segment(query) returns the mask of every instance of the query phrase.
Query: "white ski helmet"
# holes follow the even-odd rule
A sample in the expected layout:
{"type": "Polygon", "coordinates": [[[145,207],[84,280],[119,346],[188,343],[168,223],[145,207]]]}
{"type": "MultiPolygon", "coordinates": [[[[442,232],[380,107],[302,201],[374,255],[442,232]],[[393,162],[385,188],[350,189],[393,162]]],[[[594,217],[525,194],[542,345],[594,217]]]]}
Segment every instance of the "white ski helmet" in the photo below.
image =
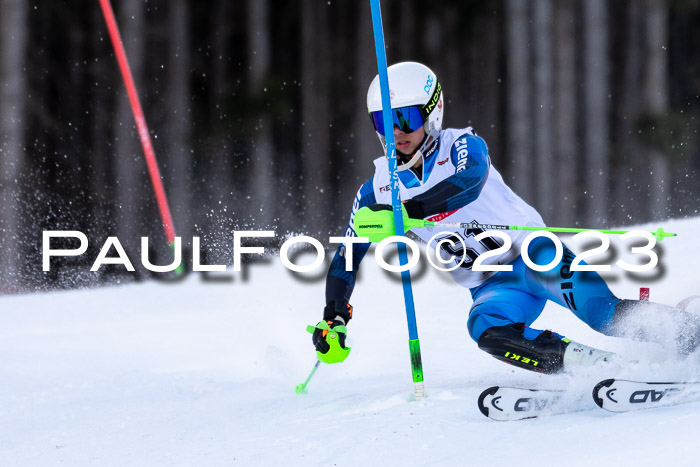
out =
{"type": "MultiPolygon", "coordinates": [[[[397,152],[397,171],[405,170],[411,167],[422,157],[431,155],[437,147],[438,137],[442,127],[443,109],[443,96],[441,86],[432,70],[422,64],[415,62],[401,62],[387,68],[388,75],[390,99],[394,124],[404,132],[409,133],[423,127],[425,132],[425,137],[415,153],[407,156],[397,152]]],[[[367,97],[367,108],[380,141],[386,153],[386,144],[382,111],[382,104],[378,74],[369,86],[367,97]]]]}

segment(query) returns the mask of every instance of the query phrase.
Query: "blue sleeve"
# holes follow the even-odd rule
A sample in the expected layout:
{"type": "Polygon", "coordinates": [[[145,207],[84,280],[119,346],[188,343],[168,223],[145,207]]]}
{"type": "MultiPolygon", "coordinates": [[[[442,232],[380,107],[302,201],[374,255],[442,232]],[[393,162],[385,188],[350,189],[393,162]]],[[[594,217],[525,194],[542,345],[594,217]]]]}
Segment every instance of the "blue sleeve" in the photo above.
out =
{"type": "Polygon", "coordinates": [[[441,213],[453,211],[465,206],[478,198],[487,180],[490,166],[490,161],[486,144],[482,138],[471,134],[465,134],[456,139],[451,148],[450,155],[452,162],[456,168],[455,174],[445,179],[429,190],[413,199],[421,204],[425,217],[441,213]]]}
{"type": "MultiPolygon", "coordinates": [[[[353,244],[353,262],[351,271],[346,271],[345,245],[341,244],[338,248],[332,261],[327,275],[326,286],[326,303],[336,300],[348,302],[354,288],[359,265],[370,246],[370,242],[363,244],[353,244]]],[[[368,206],[376,203],[376,199],[373,188],[373,178],[361,186],[354,200],[349,222],[346,228],[344,236],[349,237],[353,237],[357,235],[354,229],[354,214],[362,207],[368,206]]]]}

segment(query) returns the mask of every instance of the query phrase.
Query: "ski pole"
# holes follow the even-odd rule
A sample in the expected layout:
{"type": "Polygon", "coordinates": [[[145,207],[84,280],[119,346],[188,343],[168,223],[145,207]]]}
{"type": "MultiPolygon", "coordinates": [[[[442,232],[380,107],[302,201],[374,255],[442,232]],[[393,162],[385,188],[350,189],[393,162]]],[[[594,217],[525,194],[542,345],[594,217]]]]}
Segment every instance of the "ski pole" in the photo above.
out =
{"type": "Polygon", "coordinates": [[[311,372],[307,378],[304,383],[301,383],[296,386],[295,390],[296,394],[303,394],[307,393],[307,391],[306,387],[311,379],[315,373],[321,362],[320,360],[317,360],[311,372]]]}
{"type": "MultiPolygon", "coordinates": [[[[529,226],[483,224],[475,222],[460,223],[454,222],[442,222],[408,218],[404,212],[403,219],[403,228],[406,233],[412,228],[435,227],[444,227],[489,230],[510,230],[533,231],[544,231],[566,233],[577,233],[589,231],[596,231],[606,234],[624,234],[631,231],[619,230],[611,230],[580,228],[529,226]]],[[[377,242],[395,234],[393,219],[391,211],[383,210],[374,211],[368,207],[363,207],[355,214],[354,223],[356,232],[359,237],[369,237],[370,241],[377,242]]],[[[659,242],[664,238],[676,236],[677,234],[665,231],[661,226],[650,234],[656,237],[659,242]]]]}
{"type": "MultiPolygon", "coordinates": [[[[415,311],[410,274],[408,270],[403,270],[401,274],[402,283],[409,336],[409,348],[414,386],[415,399],[420,400],[424,395],[424,387],[421,355],[415,315],[415,311]]],[[[370,0],[371,12],[381,96],[384,128],[393,129],[385,43],[381,15],[380,0],[370,0]]],[[[386,155],[390,178],[393,218],[391,235],[403,235],[407,230],[402,224],[402,207],[400,198],[395,143],[393,130],[388,130],[385,135],[386,149],[386,155]]],[[[400,265],[408,264],[408,257],[405,244],[399,242],[397,246],[400,265]]]]}
{"type": "Polygon", "coordinates": [[[296,394],[306,393],[306,387],[319,366],[321,362],[330,364],[343,362],[348,356],[351,350],[351,347],[341,347],[339,341],[338,333],[347,333],[346,326],[336,326],[331,329],[326,321],[321,321],[315,326],[310,325],[306,327],[307,332],[312,334],[318,329],[328,333],[324,335],[329,346],[329,348],[324,354],[317,350],[317,361],[314,367],[304,383],[298,384],[295,389],[296,394]]]}
{"type": "MultiPolygon", "coordinates": [[[[612,230],[581,228],[550,227],[534,226],[515,226],[503,225],[481,224],[475,222],[467,223],[435,222],[431,221],[422,221],[421,227],[455,227],[472,229],[493,230],[510,230],[533,231],[544,231],[566,233],[578,233],[588,231],[597,231],[606,234],[614,234],[621,235],[630,232],[622,230],[612,230]]],[[[650,233],[662,242],[663,238],[676,236],[676,233],[667,232],[661,227],[650,233]]]]}

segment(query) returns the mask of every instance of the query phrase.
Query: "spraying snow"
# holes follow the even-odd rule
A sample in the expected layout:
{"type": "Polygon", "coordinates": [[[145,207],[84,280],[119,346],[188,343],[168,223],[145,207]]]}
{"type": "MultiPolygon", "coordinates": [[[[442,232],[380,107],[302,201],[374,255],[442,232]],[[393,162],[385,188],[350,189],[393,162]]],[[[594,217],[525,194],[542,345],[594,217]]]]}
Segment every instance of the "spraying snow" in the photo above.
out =
{"type": "MultiPolygon", "coordinates": [[[[411,402],[412,387],[405,313],[399,279],[367,258],[362,267],[353,300],[355,315],[347,330],[352,353],[343,364],[321,366],[303,395],[295,394],[294,387],[305,379],[315,362],[315,353],[305,326],[319,321],[324,303],[324,270],[299,275],[284,268],[278,257],[250,265],[244,273],[226,273],[232,280],[205,282],[194,274],[181,284],[148,283],[94,290],[2,297],[0,319],[0,457],[6,465],[344,465],[540,465],[545,458],[570,465],[697,465],[695,428],[700,424],[700,403],[615,415],[596,408],[589,395],[575,402],[578,412],[519,422],[493,422],[477,410],[477,395],[489,385],[504,384],[576,389],[589,393],[590,383],[605,377],[675,378],[698,379],[700,356],[692,355],[682,363],[670,363],[668,352],[659,346],[603,336],[586,327],[561,307],[549,304],[535,326],[555,330],[582,343],[615,352],[638,363],[609,373],[596,368],[575,376],[541,376],[506,365],[481,352],[468,336],[465,323],[471,302],[468,291],[454,284],[447,274],[435,272],[424,259],[414,272],[414,289],[427,397],[420,402],[411,402]],[[440,290],[439,299],[422,291],[427,289],[440,290]]],[[[680,235],[657,246],[661,265],[650,273],[632,274],[615,267],[606,277],[612,290],[620,297],[637,298],[640,285],[651,287],[651,300],[674,305],[687,296],[700,294],[695,268],[700,259],[696,245],[700,230],[700,219],[666,222],[663,227],[680,235]]],[[[613,238],[617,254],[630,260],[629,247],[613,238]]],[[[600,261],[615,262],[603,254],[600,261]]]]}

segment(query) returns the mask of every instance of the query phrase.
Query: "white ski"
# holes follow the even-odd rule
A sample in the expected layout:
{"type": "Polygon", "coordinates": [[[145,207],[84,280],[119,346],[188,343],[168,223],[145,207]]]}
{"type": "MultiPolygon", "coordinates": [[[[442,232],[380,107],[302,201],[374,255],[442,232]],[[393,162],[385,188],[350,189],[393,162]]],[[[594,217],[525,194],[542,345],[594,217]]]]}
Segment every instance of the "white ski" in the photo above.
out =
{"type": "MultiPolygon", "coordinates": [[[[542,389],[499,386],[493,386],[483,391],[478,400],[478,407],[482,414],[494,420],[503,421],[519,420],[572,412],[582,410],[583,405],[577,402],[586,394],[564,390],[542,389]]],[[[700,382],[650,382],[615,379],[606,379],[596,384],[593,390],[593,400],[599,407],[612,412],[625,412],[656,407],[662,407],[700,401],[700,382]]]]}
{"type": "Polygon", "coordinates": [[[598,383],[593,390],[593,399],[598,406],[612,412],[624,412],[650,408],[668,406],[691,402],[700,401],[700,383],[694,382],[649,382],[614,379],[607,379],[598,383]]]}
{"type": "Polygon", "coordinates": [[[479,410],[486,416],[497,421],[511,421],[537,417],[545,414],[549,415],[566,411],[565,404],[560,403],[566,391],[556,390],[519,388],[515,387],[493,386],[483,391],[478,400],[479,410]]]}

